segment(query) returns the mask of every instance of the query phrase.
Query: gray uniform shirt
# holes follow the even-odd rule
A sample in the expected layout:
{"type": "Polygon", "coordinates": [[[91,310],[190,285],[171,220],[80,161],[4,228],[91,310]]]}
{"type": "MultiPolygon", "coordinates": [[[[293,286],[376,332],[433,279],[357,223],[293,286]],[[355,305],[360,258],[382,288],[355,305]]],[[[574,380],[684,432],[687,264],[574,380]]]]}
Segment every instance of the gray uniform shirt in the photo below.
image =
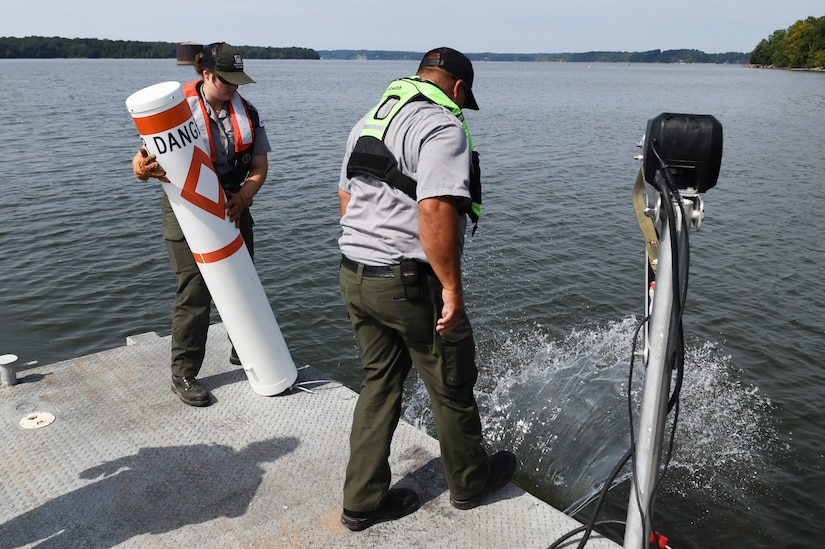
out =
{"type": "MultiPolygon", "coordinates": [[[[341,252],[352,260],[369,265],[395,265],[405,258],[428,262],[421,244],[418,224],[418,205],[411,197],[372,176],[359,176],[349,179],[346,175],[346,167],[351,153],[366,121],[366,116],[350,131],[338,187],[351,195],[346,212],[339,222],[343,231],[339,241],[341,252]]],[[[426,101],[415,101],[401,108],[390,123],[384,142],[399,162],[399,167],[403,173],[417,181],[417,200],[436,197],[457,197],[457,206],[462,207],[470,202],[469,182],[471,165],[471,153],[461,121],[448,109],[426,101]]],[[[463,249],[467,218],[463,214],[459,218],[460,249],[463,249]]]]}

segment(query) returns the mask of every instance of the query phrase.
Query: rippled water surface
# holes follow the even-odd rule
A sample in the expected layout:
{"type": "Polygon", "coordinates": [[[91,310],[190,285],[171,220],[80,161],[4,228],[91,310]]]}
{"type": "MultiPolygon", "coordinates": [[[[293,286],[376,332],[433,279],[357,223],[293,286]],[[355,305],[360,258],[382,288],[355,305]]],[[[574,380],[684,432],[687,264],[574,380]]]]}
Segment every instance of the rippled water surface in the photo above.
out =
{"type": "MultiPolygon", "coordinates": [[[[627,447],[627,386],[631,338],[641,312],[644,289],[644,245],[629,198],[638,166],[633,159],[648,119],[664,111],[714,114],[724,126],[724,154],[718,184],[705,197],[706,216],[699,232],[691,231],[690,285],[685,315],[687,365],[673,458],[658,495],[656,525],[676,547],[817,547],[825,534],[824,493],[825,321],[823,144],[825,112],[825,75],[728,66],[510,63],[476,63],[475,93],[482,110],[466,114],[481,158],[485,194],[481,229],[468,243],[465,257],[466,287],[479,350],[479,399],[491,448],[515,448],[522,466],[516,483],[585,521],[593,511],[589,501],[627,447]]],[[[8,99],[0,148],[4,202],[0,224],[1,319],[0,352],[20,355],[20,362],[50,363],[123,345],[128,335],[149,331],[168,336],[174,283],[160,235],[160,187],[134,180],[129,164],[139,139],[123,102],[133,91],[164,80],[188,81],[195,72],[170,60],[0,60],[0,95],[8,99]]],[[[337,286],[337,177],[348,128],[377,100],[389,80],[415,72],[414,62],[251,61],[246,70],[259,82],[241,90],[263,113],[273,147],[267,184],[256,198],[256,267],[291,352],[356,389],[359,381],[358,358],[337,286]]],[[[412,378],[406,418],[434,434],[422,388],[412,378]]],[[[627,481],[613,489],[602,515],[623,520],[627,503],[627,481]]]]}

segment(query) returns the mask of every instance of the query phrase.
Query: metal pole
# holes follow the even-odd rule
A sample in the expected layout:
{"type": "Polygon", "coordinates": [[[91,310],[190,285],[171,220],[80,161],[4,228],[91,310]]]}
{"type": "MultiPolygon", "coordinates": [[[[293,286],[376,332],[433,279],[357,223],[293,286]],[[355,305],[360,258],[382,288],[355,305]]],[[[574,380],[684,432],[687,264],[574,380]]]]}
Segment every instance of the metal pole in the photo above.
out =
{"type": "MultiPolygon", "coordinates": [[[[660,219],[658,230],[660,236],[659,255],[657,263],[656,283],[652,303],[648,334],[648,361],[646,366],[639,422],[635,445],[631,485],[623,549],[642,549],[646,547],[652,530],[651,514],[653,509],[652,502],[658,476],[672,371],[666,360],[670,343],[668,339],[672,317],[673,295],[673,260],[670,229],[667,219],[660,219]]],[[[677,243],[681,237],[681,211],[677,204],[673,209],[677,217],[675,225],[677,243]]],[[[676,250],[683,250],[680,244],[676,250]]]]}

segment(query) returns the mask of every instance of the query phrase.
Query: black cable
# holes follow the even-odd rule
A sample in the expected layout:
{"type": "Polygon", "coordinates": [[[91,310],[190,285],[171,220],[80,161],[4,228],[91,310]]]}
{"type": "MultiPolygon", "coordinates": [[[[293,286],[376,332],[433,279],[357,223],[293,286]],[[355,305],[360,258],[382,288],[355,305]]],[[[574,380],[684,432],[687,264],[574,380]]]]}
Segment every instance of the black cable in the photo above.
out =
{"type": "MultiPolygon", "coordinates": [[[[613,482],[622,468],[633,454],[633,448],[631,447],[626,452],[608,476],[602,488],[590,521],[584,528],[585,533],[578,545],[578,549],[583,549],[597,523],[603,525],[604,521],[597,522],[598,514],[606,498],[608,492],[613,482]]],[[[578,532],[583,530],[579,527],[578,532]]],[[[555,543],[551,548],[557,545],[555,543]]]]}
{"type": "MultiPolygon", "coordinates": [[[[562,537],[555,541],[548,549],[556,549],[563,543],[575,535],[583,531],[589,527],[587,526],[581,526],[569,532],[562,537]]],[[[597,526],[612,524],[623,525],[626,523],[624,521],[612,520],[604,520],[596,523],[597,526]]]]}

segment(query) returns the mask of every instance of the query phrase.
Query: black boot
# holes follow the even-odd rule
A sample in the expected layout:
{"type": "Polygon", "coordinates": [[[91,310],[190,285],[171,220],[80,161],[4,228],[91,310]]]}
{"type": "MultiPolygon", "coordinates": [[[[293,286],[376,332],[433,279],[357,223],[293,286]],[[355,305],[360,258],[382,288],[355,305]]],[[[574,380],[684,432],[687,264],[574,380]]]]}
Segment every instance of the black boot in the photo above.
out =
{"type": "Polygon", "coordinates": [[[414,490],[406,488],[395,488],[389,490],[380,507],[374,511],[362,512],[351,511],[344,509],[340,520],[350,531],[361,531],[380,521],[395,520],[410,514],[419,508],[420,504],[419,496],[414,490]]]}
{"type": "Polygon", "coordinates": [[[211,405],[211,401],[209,393],[198,379],[192,376],[180,376],[172,375],[172,391],[177,394],[182,401],[191,406],[203,407],[211,405]]]}
{"type": "Polygon", "coordinates": [[[467,510],[472,509],[480,505],[484,498],[488,495],[499,490],[508,484],[512,478],[517,467],[517,460],[514,454],[508,451],[503,450],[498,452],[489,458],[490,475],[484,488],[480,493],[473,497],[467,499],[461,500],[450,497],[450,502],[453,507],[462,510],[467,510]]]}

